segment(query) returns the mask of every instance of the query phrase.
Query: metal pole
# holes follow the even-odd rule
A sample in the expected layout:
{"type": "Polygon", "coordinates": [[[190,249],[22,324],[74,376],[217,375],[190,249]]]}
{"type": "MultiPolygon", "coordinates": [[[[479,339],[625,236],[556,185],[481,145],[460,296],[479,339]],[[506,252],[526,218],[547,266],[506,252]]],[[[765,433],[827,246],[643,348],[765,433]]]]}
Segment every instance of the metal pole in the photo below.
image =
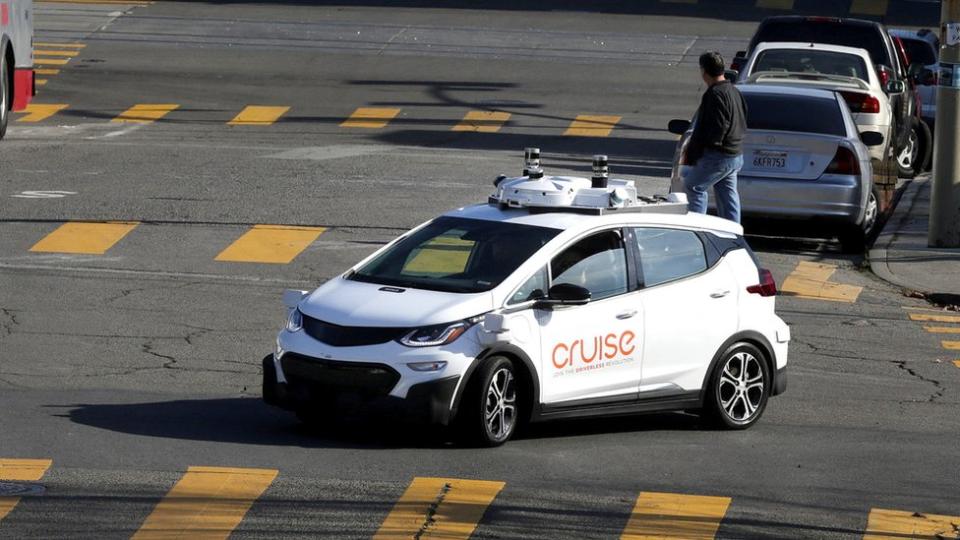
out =
{"type": "Polygon", "coordinates": [[[928,242],[929,247],[960,247],[960,134],[957,129],[960,125],[960,0],[942,0],[941,13],[941,39],[940,62],[941,70],[937,92],[937,110],[935,132],[935,142],[928,242]]]}

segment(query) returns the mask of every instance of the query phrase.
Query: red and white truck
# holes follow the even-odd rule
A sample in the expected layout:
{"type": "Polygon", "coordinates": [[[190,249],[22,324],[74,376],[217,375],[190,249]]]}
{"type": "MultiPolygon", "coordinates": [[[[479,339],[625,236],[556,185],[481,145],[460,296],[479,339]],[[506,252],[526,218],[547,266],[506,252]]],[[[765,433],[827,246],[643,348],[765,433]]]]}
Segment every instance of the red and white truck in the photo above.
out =
{"type": "Polygon", "coordinates": [[[11,111],[17,111],[25,109],[35,94],[35,75],[33,67],[33,27],[32,0],[0,0],[0,65],[0,139],[5,135],[11,111]]]}

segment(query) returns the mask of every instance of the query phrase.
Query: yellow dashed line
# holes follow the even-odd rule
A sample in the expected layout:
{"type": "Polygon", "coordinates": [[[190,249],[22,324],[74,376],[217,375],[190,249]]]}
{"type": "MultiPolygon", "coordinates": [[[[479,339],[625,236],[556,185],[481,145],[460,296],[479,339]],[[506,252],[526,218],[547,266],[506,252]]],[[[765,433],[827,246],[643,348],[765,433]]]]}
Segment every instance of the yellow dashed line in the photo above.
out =
{"type": "Polygon", "coordinates": [[[100,223],[88,222],[67,222],[46,236],[29,249],[33,252],[75,253],[80,254],[103,254],[140,224],[136,222],[104,222],[100,223]]]}
{"type": "Polygon", "coordinates": [[[75,57],[80,53],[77,51],[49,50],[41,50],[35,49],[33,53],[35,57],[38,56],[58,56],[75,57]]]}
{"type": "Polygon", "coordinates": [[[176,104],[137,104],[122,113],[116,118],[112,119],[112,122],[119,123],[150,123],[160,119],[170,112],[180,107],[176,104]]]}
{"type": "Polygon", "coordinates": [[[960,316],[926,313],[910,313],[909,316],[910,320],[920,322],[956,323],[960,323],[960,316]]]}
{"type": "Polygon", "coordinates": [[[418,477],[414,479],[383,522],[373,540],[404,540],[412,538],[453,540],[469,538],[488,507],[504,486],[503,482],[418,477]]]}
{"type": "Polygon", "coordinates": [[[300,227],[269,225],[256,225],[216,256],[215,260],[227,262],[239,262],[285,264],[289,263],[320,236],[327,229],[320,227],[300,227]]]}
{"type": "Polygon", "coordinates": [[[86,47],[86,45],[81,43],[64,43],[42,42],[34,42],[34,47],[43,47],[76,48],[80,49],[86,47]]]}
{"type": "MultiPolygon", "coordinates": [[[[38,122],[46,119],[54,115],[58,112],[69,107],[65,104],[44,104],[30,103],[24,111],[25,115],[17,120],[19,122],[38,122]]],[[[40,84],[39,79],[36,83],[40,84]]]]}
{"type": "Polygon", "coordinates": [[[452,131],[463,131],[472,132],[493,133],[499,131],[505,122],[511,117],[511,113],[490,111],[469,111],[464,117],[461,122],[452,128],[452,131]]]}
{"type": "Polygon", "coordinates": [[[280,117],[288,111],[291,107],[283,106],[257,106],[251,105],[246,107],[227,124],[232,125],[255,125],[259,126],[270,125],[277,121],[280,117]]]}
{"type": "Polygon", "coordinates": [[[960,359],[956,360],[954,360],[953,363],[957,368],[960,368],[960,359]]]}
{"type": "Polygon", "coordinates": [[[850,11],[851,14],[879,15],[884,15],[887,13],[888,5],[888,0],[852,0],[850,11]]]}
{"type": "Polygon", "coordinates": [[[833,265],[801,261],[796,268],[784,281],[781,287],[781,292],[785,295],[794,296],[802,298],[852,303],[856,301],[863,288],[862,287],[829,282],[829,278],[835,273],[837,267],[833,265]]]}
{"type": "Polygon", "coordinates": [[[944,340],[940,342],[944,349],[951,350],[960,350],[960,341],[950,341],[944,340]]]}
{"type": "MultiPolygon", "coordinates": [[[[44,475],[51,465],[52,461],[48,459],[0,459],[0,480],[7,481],[13,481],[32,482],[40,480],[44,475]]],[[[20,499],[19,497],[4,497],[0,496],[0,522],[16,507],[20,499]]]]}
{"type": "Polygon", "coordinates": [[[273,469],[226,468],[216,467],[190,467],[185,474],[160,502],[132,538],[137,540],[182,538],[227,539],[249,510],[254,502],[271,484],[279,472],[273,469]]]}
{"type": "Polygon", "coordinates": [[[929,326],[923,326],[924,330],[930,333],[951,334],[960,334],[960,327],[951,327],[929,326]]]}
{"type": "Polygon", "coordinates": [[[61,72],[60,71],[59,69],[47,69],[39,68],[41,69],[36,69],[34,70],[35,74],[40,75],[55,75],[61,72]]]}
{"type": "Polygon", "coordinates": [[[35,79],[34,83],[38,86],[44,86],[47,84],[48,80],[46,79],[35,79]]]}
{"type": "Polygon", "coordinates": [[[729,497],[698,496],[664,493],[643,492],[638,496],[633,511],[621,536],[621,540],[650,540],[670,538],[697,539],[713,539],[731,502],[729,497]]]}
{"type": "Polygon", "coordinates": [[[35,59],[34,62],[35,65],[66,65],[69,61],[69,59],[43,58],[35,59]]]}
{"type": "Polygon", "coordinates": [[[620,116],[578,115],[563,134],[567,136],[598,137],[605,137],[609,135],[621,118],[620,116]]]}
{"type": "Polygon", "coordinates": [[[936,538],[941,539],[960,538],[960,517],[919,513],[915,512],[879,509],[872,509],[869,515],[867,529],[863,540],[891,540],[909,538],[936,538]]]}
{"type": "Polygon", "coordinates": [[[362,107],[356,109],[349,118],[340,124],[341,127],[358,128],[375,129],[384,127],[401,112],[399,108],[368,108],[362,107]]]}

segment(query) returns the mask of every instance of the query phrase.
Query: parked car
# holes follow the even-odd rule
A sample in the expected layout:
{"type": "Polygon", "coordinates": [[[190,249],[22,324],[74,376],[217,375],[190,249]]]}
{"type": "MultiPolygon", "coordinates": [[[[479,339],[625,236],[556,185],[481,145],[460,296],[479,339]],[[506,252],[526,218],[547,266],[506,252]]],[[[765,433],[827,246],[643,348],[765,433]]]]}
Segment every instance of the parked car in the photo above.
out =
{"type": "Polygon", "coordinates": [[[894,40],[883,24],[873,21],[846,18],[799,16],[775,16],[765,18],[759,25],[746,50],[738,52],[730,67],[739,71],[752,51],[762,42],[810,42],[862,48],[868,51],[875,65],[881,84],[885,86],[890,80],[903,81],[905,88],[903,94],[889,95],[893,116],[893,155],[887,158],[895,161],[899,176],[911,178],[920,172],[925,164],[915,156],[923,157],[933,139],[927,136],[917,110],[914,89],[909,83],[911,68],[899,58],[894,40]]]}
{"type": "Polygon", "coordinates": [[[885,143],[870,148],[871,157],[880,161],[890,155],[889,142],[892,132],[892,112],[888,95],[900,95],[904,90],[902,81],[889,80],[885,88],[881,83],[868,52],[864,49],[811,43],[785,43],[770,42],[759,44],[748,59],[741,73],[739,84],[771,84],[821,88],[840,92],[850,109],[860,132],[878,132],[884,135],[885,143]]]}
{"type": "Polygon", "coordinates": [[[937,34],[928,29],[919,30],[891,29],[889,34],[902,40],[907,55],[911,62],[923,65],[925,69],[917,76],[918,89],[921,105],[921,117],[928,125],[932,132],[935,124],[936,112],[936,87],[938,83],[940,42],[937,34]]]}
{"type": "MultiPolygon", "coordinates": [[[[791,221],[802,226],[793,229],[802,234],[823,234],[838,238],[846,252],[861,251],[877,220],[879,195],[873,183],[871,160],[867,146],[883,144],[883,135],[877,132],[860,133],[842,96],[836,92],[813,88],[748,84],[739,87],[747,105],[747,129],[743,143],[744,166],[740,173],[738,183],[744,220],[791,221]]],[[[672,120],[669,127],[670,132],[682,135],[675,154],[670,191],[682,192],[686,145],[692,132],[692,123],[684,120],[672,120]]]]}

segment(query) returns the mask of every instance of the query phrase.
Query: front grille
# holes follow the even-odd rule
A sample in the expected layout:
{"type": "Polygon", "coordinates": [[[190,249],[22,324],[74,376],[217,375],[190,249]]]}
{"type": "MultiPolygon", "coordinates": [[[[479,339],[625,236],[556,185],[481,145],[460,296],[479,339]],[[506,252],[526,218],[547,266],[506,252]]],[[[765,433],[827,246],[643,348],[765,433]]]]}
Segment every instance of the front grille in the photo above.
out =
{"type": "Polygon", "coordinates": [[[411,330],[407,328],[385,327],[358,327],[340,326],[307,316],[303,314],[303,329],[311,337],[328,345],[341,347],[348,346],[359,346],[381,344],[398,339],[411,330]]]}
{"type": "Polygon", "coordinates": [[[327,388],[340,391],[352,391],[375,395],[387,395],[400,379],[400,374],[386,364],[351,362],[319,359],[287,352],[282,358],[281,363],[284,374],[288,382],[294,384],[304,384],[315,387],[327,388]]]}

